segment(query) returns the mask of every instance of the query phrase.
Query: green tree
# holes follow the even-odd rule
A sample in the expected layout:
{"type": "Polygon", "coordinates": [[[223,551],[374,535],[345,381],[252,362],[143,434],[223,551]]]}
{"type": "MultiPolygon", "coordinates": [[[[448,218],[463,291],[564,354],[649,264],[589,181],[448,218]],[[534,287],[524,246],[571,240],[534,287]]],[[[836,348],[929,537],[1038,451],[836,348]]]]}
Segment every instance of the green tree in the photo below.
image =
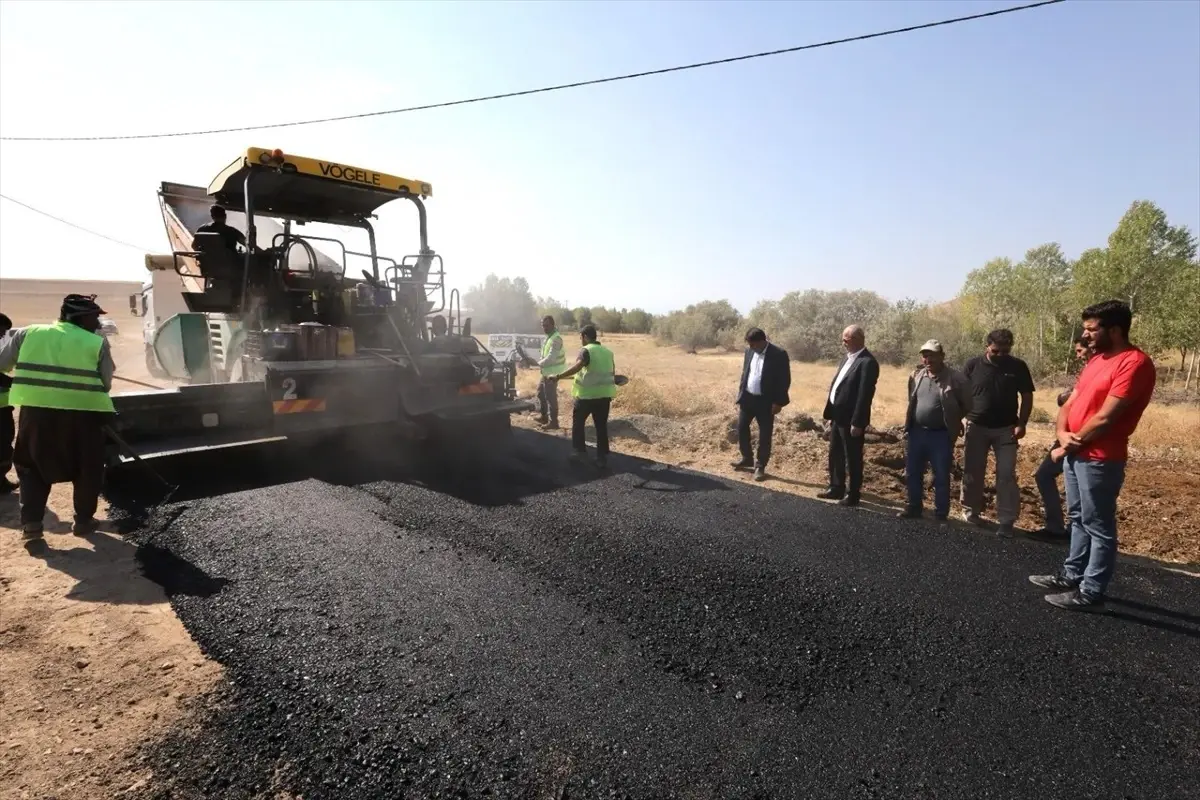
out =
{"type": "Polygon", "coordinates": [[[640,308],[635,308],[623,313],[622,318],[622,326],[624,331],[630,333],[645,334],[650,332],[653,321],[652,315],[640,308]]]}
{"type": "Polygon", "coordinates": [[[622,315],[617,309],[611,309],[601,306],[591,308],[591,321],[602,333],[619,333],[622,329],[622,315]]]}
{"type": "Polygon", "coordinates": [[[511,279],[489,274],[483,283],[469,289],[463,296],[462,305],[472,309],[473,327],[475,331],[526,333],[534,333],[540,331],[538,320],[537,306],[526,279],[522,277],[511,279]]]}
{"type": "Polygon", "coordinates": [[[1169,277],[1184,263],[1195,259],[1197,252],[1197,240],[1187,227],[1170,225],[1164,211],[1150,201],[1140,200],[1133,202],[1109,237],[1107,251],[1103,259],[1093,258],[1077,264],[1075,279],[1092,302],[1109,298],[1120,299],[1130,304],[1135,316],[1145,310],[1152,314],[1154,303],[1170,292],[1169,277]]]}

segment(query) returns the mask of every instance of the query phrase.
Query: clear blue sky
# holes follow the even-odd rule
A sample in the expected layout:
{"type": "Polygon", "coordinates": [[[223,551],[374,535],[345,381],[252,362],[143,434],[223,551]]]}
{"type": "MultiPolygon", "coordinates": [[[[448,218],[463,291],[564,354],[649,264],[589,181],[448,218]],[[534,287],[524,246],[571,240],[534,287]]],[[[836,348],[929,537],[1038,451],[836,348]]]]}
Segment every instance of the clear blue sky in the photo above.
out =
{"type": "MultiPolygon", "coordinates": [[[[1056,6],[884,39],[653,78],[449,109],[282,130],[121,143],[0,143],[0,192],[156,253],[167,249],[155,193],[162,179],[204,185],[245,146],[272,147],[430,181],[431,244],[444,256],[451,283],[464,289],[490,273],[528,278],[535,293],[571,302],[666,310],[704,299],[726,298],[742,309],[794,289],[870,288],[890,298],[948,299],[972,267],[1055,240],[1071,255],[1103,242],[1131,201],[1145,197],[1162,205],[1171,220],[1200,231],[1200,4],[1191,0],[1074,0],[1056,6]]],[[[428,103],[778,48],[1021,4],[1017,2],[513,2],[67,3],[6,1],[0,4],[0,128],[4,135],[99,135],[254,124],[428,103]]],[[[0,200],[0,276],[139,280],[145,275],[140,252],[98,240],[0,200]]],[[[393,255],[414,251],[415,220],[410,209],[384,210],[380,245],[393,255]]]]}

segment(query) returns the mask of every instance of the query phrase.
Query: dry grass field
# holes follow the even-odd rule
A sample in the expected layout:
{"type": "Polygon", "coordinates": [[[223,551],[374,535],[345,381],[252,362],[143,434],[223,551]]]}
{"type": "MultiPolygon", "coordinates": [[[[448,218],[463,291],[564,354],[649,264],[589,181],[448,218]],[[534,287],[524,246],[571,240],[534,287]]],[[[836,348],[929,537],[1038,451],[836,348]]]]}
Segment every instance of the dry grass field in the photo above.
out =
{"type": "MultiPolygon", "coordinates": [[[[660,346],[646,336],[610,335],[602,338],[614,351],[619,372],[631,378],[618,392],[610,428],[613,449],[717,474],[744,476],[728,466],[738,456],[733,424],[736,417],[734,401],[742,363],[742,353],[704,352],[690,356],[677,347],[660,346]]],[[[1131,462],[1119,507],[1121,550],[1174,562],[1200,563],[1200,408],[1195,404],[1154,403],[1148,408],[1131,443],[1131,462]]],[[[777,425],[767,488],[813,495],[825,486],[827,446],[819,432],[809,430],[809,417],[819,420],[835,365],[792,363],[791,404],[782,413],[777,425]]],[[[903,499],[903,443],[890,436],[905,418],[907,370],[887,366],[882,371],[873,408],[873,428],[885,435],[867,438],[865,488],[870,506],[898,510],[903,499]]],[[[1035,420],[1021,449],[1019,473],[1023,498],[1019,527],[1032,531],[1041,527],[1042,505],[1032,477],[1052,439],[1057,394],[1063,387],[1047,385],[1035,394],[1035,420]]],[[[537,371],[521,370],[518,385],[523,396],[536,394],[537,371]]],[[[559,386],[563,436],[569,435],[569,385],[559,386]]],[[[957,498],[958,480],[955,476],[952,495],[957,498]]],[[[531,418],[519,424],[534,426],[531,418]]]]}

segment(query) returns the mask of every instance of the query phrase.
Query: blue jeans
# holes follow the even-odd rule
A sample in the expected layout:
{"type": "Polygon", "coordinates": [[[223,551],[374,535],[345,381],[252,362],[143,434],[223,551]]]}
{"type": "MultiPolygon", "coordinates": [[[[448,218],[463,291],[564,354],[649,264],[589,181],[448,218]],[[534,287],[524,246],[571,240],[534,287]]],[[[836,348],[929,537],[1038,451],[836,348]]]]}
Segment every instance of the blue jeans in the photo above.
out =
{"type": "Polygon", "coordinates": [[[1070,529],[1070,550],[1064,565],[1064,576],[1069,580],[1080,581],[1080,593],[1090,596],[1103,596],[1114,571],[1118,549],[1116,510],[1118,497],[1125,475],[1125,462],[1083,460],[1068,454],[1063,461],[1070,529]]]}
{"type": "Polygon", "coordinates": [[[1040,493],[1043,502],[1044,510],[1045,529],[1056,534],[1065,533],[1065,529],[1062,502],[1058,486],[1057,477],[1064,472],[1064,464],[1062,460],[1055,462],[1051,459],[1048,452],[1035,474],[1035,481],[1040,493]]]}
{"type": "Polygon", "coordinates": [[[953,443],[948,430],[929,430],[915,425],[907,433],[906,459],[907,507],[912,510],[921,510],[923,503],[923,488],[925,468],[927,463],[931,466],[933,474],[934,500],[935,515],[948,516],[950,508],[950,471],[953,453],[953,443]]]}

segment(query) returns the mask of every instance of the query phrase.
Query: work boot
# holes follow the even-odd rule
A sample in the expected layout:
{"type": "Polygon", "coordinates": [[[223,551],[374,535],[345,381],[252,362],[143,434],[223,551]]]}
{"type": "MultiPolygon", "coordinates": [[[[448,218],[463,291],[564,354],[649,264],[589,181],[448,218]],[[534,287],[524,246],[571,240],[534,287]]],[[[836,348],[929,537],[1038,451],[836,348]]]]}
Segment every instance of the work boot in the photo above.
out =
{"type": "Polygon", "coordinates": [[[19,483],[10,480],[5,476],[0,476],[0,495],[6,495],[16,491],[19,487],[19,483]]]}
{"type": "Polygon", "coordinates": [[[744,458],[742,459],[731,463],[731,467],[736,470],[747,470],[753,468],[753,460],[744,458]]]}
{"type": "Polygon", "coordinates": [[[755,467],[753,475],[753,480],[760,482],[767,480],[767,475],[765,471],[765,467],[759,466],[755,467]]]}
{"type": "Polygon", "coordinates": [[[22,526],[23,530],[22,537],[23,541],[34,541],[43,539],[43,525],[40,523],[27,523],[22,526]]]}
{"type": "Polygon", "coordinates": [[[998,525],[996,529],[996,534],[1001,538],[1009,539],[1013,538],[1014,532],[1014,525],[1011,523],[1004,523],[998,525]]]}
{"type": "Polygon", "coordinates": [[[98,529],[98,524],[96,520],[92,519],[86,520],[76,520],[73,525],[72,530],[73,535],[80,537],[84,537],[96,533],[98,529]]]}
{"type": "Polygon", "coordinates": [[[923,512],[921,508],[906,508],[896,514],[897,518],[906,519],[918,519],[923,516],[923,512]]]}

